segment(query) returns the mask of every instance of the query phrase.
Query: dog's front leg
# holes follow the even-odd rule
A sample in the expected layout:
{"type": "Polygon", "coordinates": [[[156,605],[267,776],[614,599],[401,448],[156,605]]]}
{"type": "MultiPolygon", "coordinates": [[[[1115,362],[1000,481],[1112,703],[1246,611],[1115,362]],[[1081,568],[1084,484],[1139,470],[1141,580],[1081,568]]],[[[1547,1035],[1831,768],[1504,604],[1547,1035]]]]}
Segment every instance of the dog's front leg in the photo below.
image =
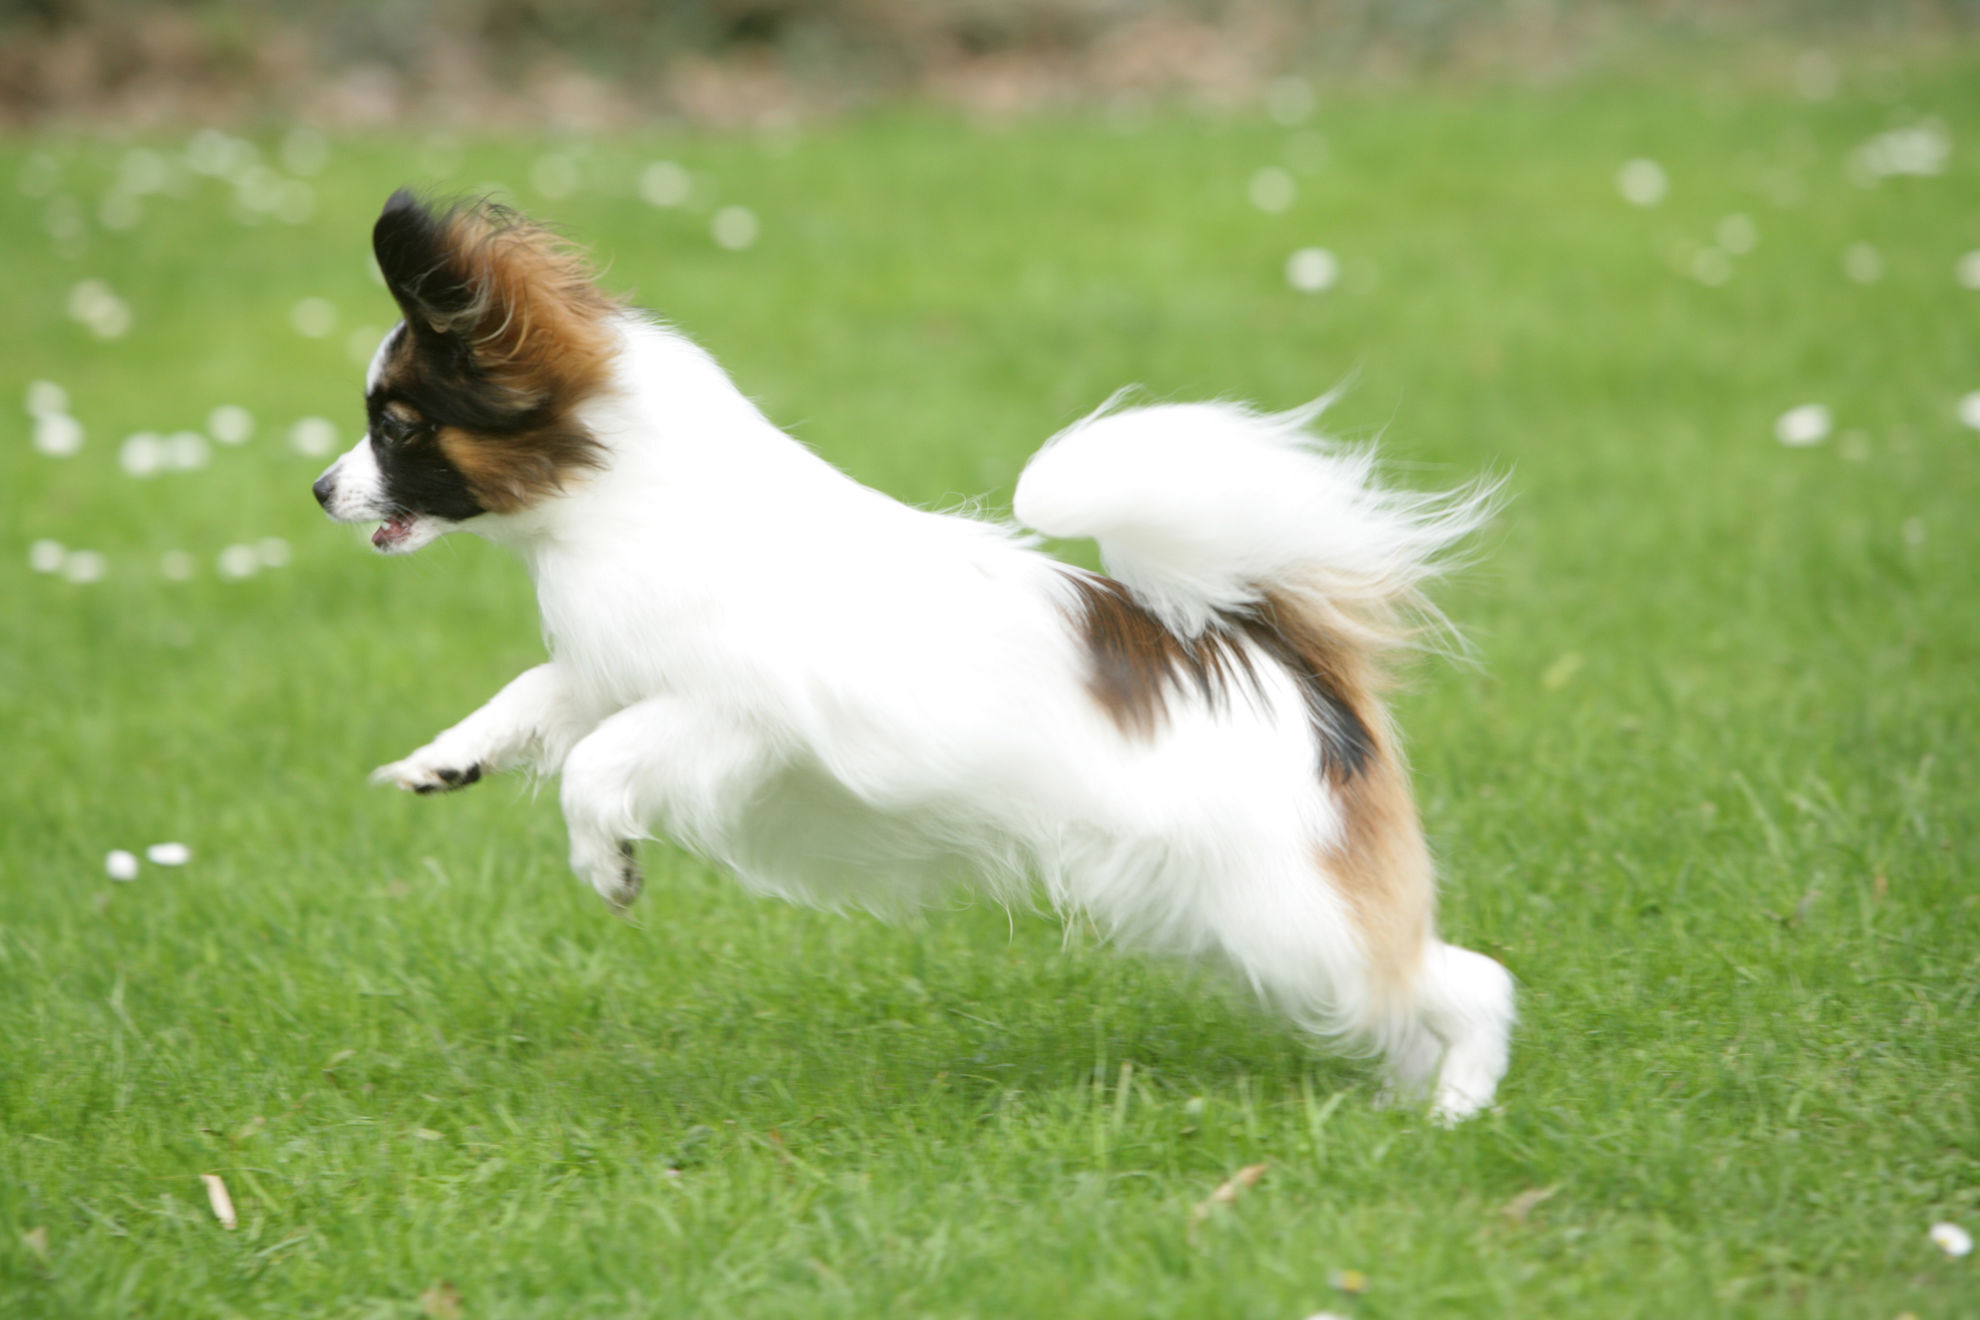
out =
{"type": "Polygon", "coordinates": [[[557,664],[551,661],[524,672],[468,717],[404,758],[373,771],[372,780],[423,794],[455,790],[476,782],[485,774],[499,772],[525,760],[533,760],[553,771],[589,725],[575,704],[557,664]]]}
{"type": "Polygon", "coordinates": [[[638,897],[643,882],[634,843],[657,827],[689,847],[714,851],[750,790],[772,764],[774,752],[763,736],[732,716],[672,696],[650,698],[614,713],[576,743],[563,764],[561,800],[570,835],[572,869],[618,911],[638,897]]]}

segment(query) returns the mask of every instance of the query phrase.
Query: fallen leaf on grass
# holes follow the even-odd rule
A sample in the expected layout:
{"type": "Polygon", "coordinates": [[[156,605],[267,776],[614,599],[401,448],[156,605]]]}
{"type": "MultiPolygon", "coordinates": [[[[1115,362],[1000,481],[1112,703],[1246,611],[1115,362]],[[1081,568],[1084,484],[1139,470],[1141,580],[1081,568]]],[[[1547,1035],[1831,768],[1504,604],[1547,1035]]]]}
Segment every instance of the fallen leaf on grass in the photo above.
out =
{"type": "Polygon", "coordinates": [[[1501,1213],[1516,1223],[1525,1223],[1535,1208],[1554,1195],[1560,1189],[1557,1185],[1543,1188],[1539,1187],[1527,1189],[1510,1200],[1501,1208],[1501,1213]]]}
{"type": "Polygon", "coordinates": [[[458,1290],[450,1281],[442,1280],[422,1293],[419,1300],[424,1314],[434,1320],[459,1320],[462,1315],[462,1297],[458,1290]]]}
{"type": "Polygon", "coordinates": [[[205,1186],[212,1212],[223,1229],[232,1230],[237,1227],[237,1217],[231,1197],[221,1176],[210,1174],[201,1174],[201,1179],[205,1186]]]}
{"type": "Polygon", "coordinates": [[[1343,1269],[1330,1272],[1329,1284],[1338,1290],[1352,1296],[1362,1295],[1368,1290],[1369,1280],[1363,1271],[1355,1269],[1343,1269]]]}
{"type": "Polygon", "coordinates": [[[1244,1189],[1254,1186],[1267,1170],[1269,1164],[1261,1162],[1243,1167],[1215,1189],[1209,1198],[1197,1205],[1192,1212],[1189,1228],[1192,1239],[1198,1227],[1213,1211],[1216,1206],[1233,1204],[1244,1189]]]}

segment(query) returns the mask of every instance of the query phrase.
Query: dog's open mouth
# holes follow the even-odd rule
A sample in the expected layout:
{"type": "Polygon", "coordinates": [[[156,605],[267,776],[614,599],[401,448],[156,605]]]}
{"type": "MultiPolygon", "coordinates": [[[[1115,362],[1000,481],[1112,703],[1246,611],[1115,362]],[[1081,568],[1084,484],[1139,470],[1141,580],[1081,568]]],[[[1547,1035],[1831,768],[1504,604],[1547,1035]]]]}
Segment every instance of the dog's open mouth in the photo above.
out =
{"type": "Polygon", "coordinates": [[[388,518],[372,535],[371,540],[374,547],[382,551],[389,551],[402,544],[413,535],[415,515],[403,513],[388,518]]]}

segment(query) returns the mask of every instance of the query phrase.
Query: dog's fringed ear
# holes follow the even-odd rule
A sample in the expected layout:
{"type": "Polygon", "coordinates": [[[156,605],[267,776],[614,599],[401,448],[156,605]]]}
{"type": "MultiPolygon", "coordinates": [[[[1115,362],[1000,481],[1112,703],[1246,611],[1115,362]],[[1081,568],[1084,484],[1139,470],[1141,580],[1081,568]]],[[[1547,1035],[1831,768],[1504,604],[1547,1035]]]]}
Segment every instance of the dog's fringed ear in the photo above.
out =
{"type": "Polygon", "coordinates": [[[405,188],[393,192],[373,229],[374,254],[389,291],[400,306],[409,325],[418,331],[445,335],[461,333],[470,327],[463,323],[476,307],[478,291],[457,247],[452,212],[433,210],[405,188]]]}

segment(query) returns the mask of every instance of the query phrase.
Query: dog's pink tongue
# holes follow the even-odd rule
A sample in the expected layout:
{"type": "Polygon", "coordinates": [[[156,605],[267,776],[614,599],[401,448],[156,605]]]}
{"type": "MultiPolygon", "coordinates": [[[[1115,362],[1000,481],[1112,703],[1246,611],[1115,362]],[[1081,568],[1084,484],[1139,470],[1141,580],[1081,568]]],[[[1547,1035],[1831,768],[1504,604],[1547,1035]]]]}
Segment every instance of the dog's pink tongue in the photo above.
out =
{"type": "Polygon", "coordinates": [[[381,549],[396,541],[403,539],[410,532],[410,519],[402,515],[387,520],[373,534],[371,539],[374,546],[381,549]]]}

